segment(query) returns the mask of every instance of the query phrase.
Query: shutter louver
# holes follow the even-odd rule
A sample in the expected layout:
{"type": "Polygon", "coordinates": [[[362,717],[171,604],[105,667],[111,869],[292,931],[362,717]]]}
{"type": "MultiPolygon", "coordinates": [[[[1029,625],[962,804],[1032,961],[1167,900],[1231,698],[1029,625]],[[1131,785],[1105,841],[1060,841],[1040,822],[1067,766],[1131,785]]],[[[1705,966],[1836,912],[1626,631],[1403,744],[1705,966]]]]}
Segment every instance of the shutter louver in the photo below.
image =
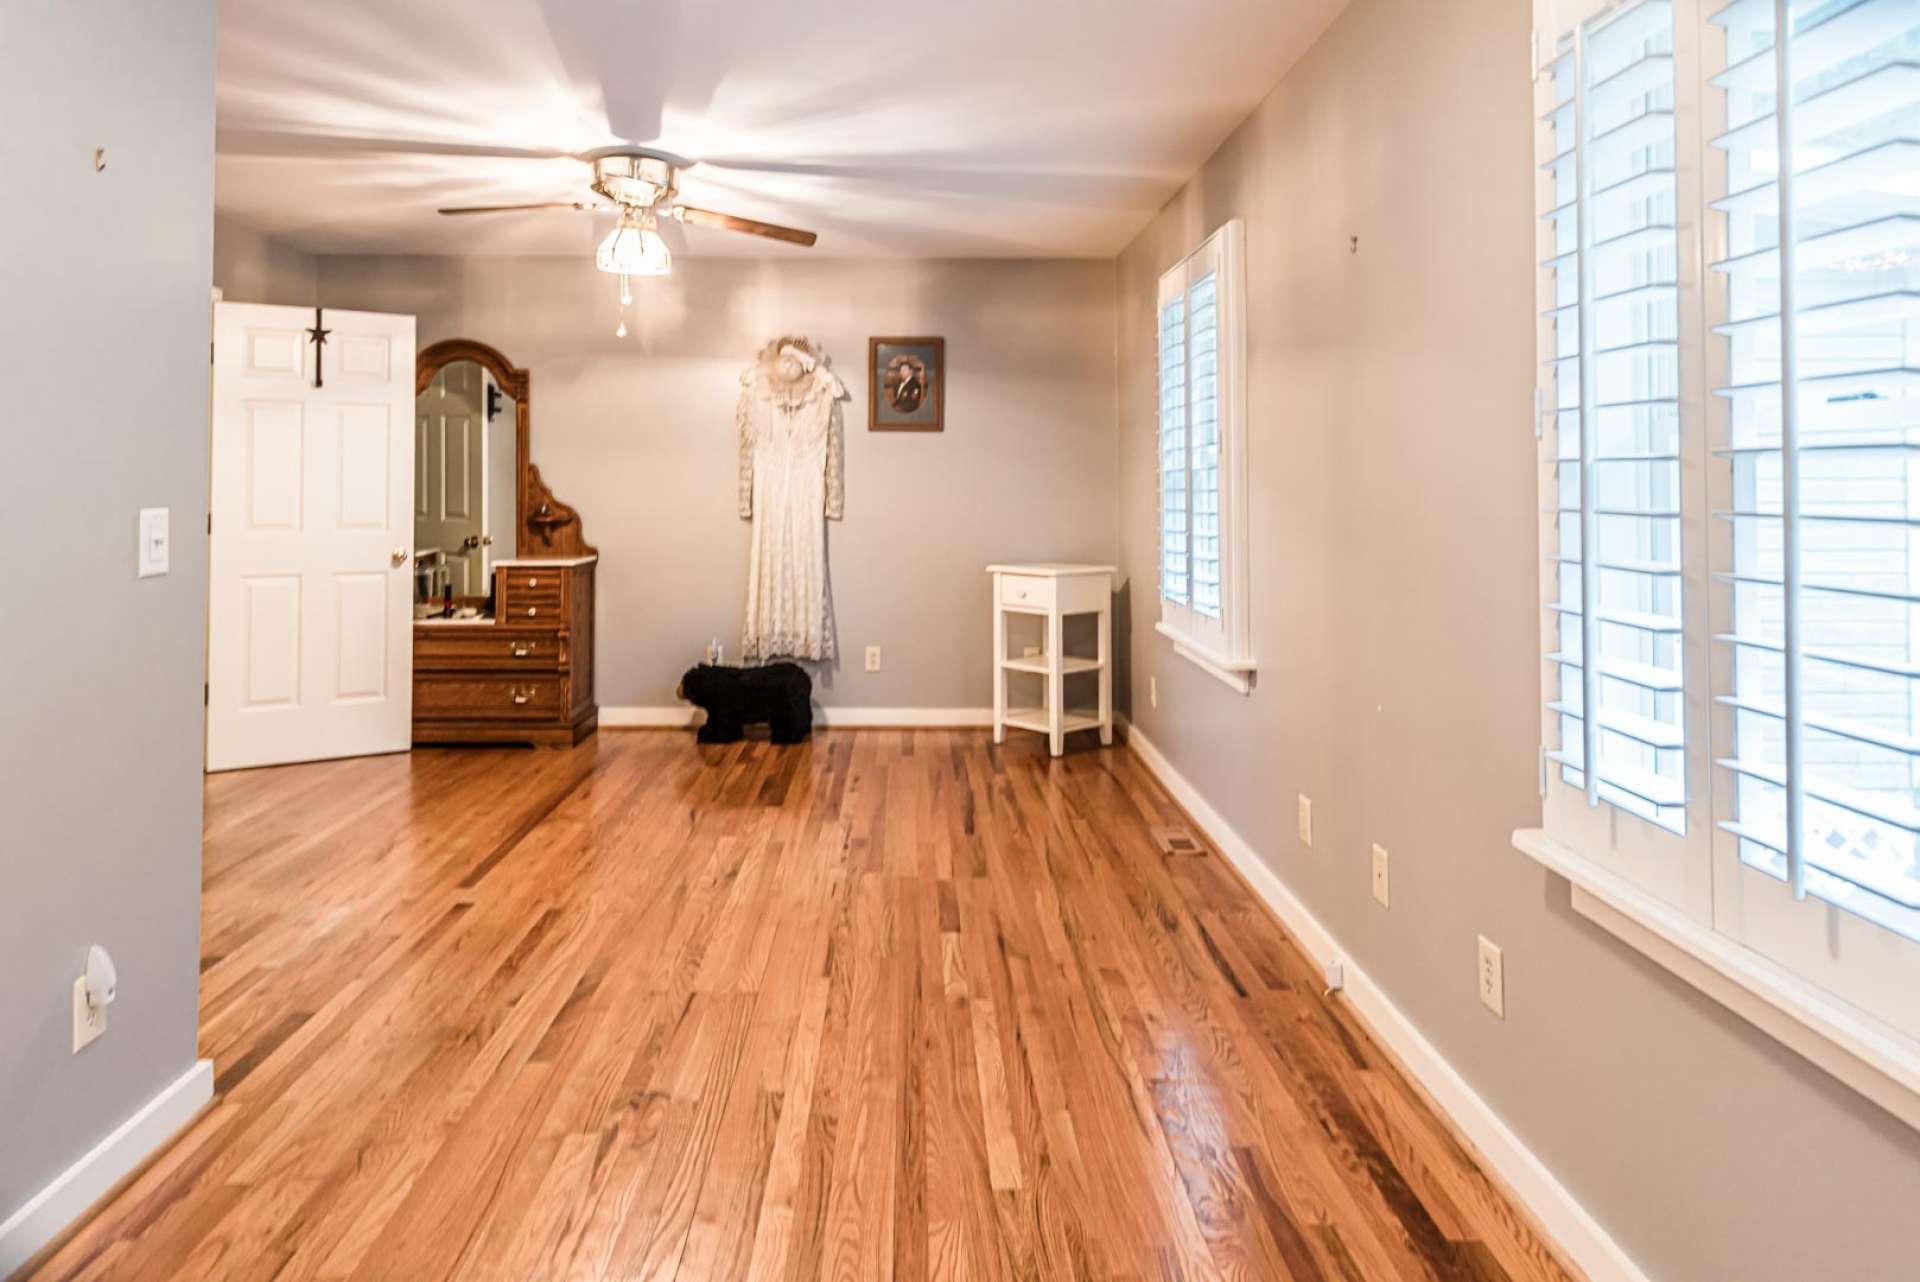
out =
{"type": "Polygon", "coordinates": [[[1734,0],[1711,18],[1726,33],[1727,70],[1712,81],[1726,96],[1726,132],[1713,142],[1726,156],[1727,259],[1713,265],[1727,289],[1726,323],[1715,327],[1727,350],[1727,435],[1715,450],[1731,473],[1731,509],[1716,514],[1730,533],[1715,578],[1730,595],[1730,630],[1717,638],[1718,702],[1729,709],[1735,734],[1718,761],[1733,785],[1732,817],[1721,825],[1739,839],[1742,861],[1917,939],[1920,935],[1920,517],[1920,0],[1834,0],[1794,3],[1784,69],[1776,61],[1775,0],[1734,0]],[[1780,80],[1790,83],[1785,113],[1779,113],[1780,80]]]}

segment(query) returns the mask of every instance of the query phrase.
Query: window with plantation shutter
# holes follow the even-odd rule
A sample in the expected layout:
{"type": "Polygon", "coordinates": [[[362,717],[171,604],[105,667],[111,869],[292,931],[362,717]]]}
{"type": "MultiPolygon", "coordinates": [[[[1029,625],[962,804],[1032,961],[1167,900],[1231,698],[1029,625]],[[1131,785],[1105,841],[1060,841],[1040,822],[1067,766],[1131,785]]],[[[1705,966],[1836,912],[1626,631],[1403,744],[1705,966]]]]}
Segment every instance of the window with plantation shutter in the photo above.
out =
{"type": "Polygon", "coordinates": [[[1718,820],[1741,901],[1725,922],[1745,940],[1850,988],[1870,1010],[1912,1010],[1914,995],[1848,972],[1846,955],[1874,951],[1880,930],[1920,940],[1920,442],[1920,5],[1909,0],[1734,1],[1710,15],[1724,45],[1724,69],[1711,78],[1723,110],[1712,205],[1724,218],[1724,253],[1713,265],[1724,299],[1713,330],[1725,362],[1715,390],[1722,405],[1715,572],[1726,599],[1715,646],[1726,735],[1715,750],[1727,795],[1718,820]],[[1844,912],[1830,922],[1804,902],[1809,895],[1844,912]],[[1781,7],[1790,13],[1785,41],[1776,38],[1781,7]]]}
{"type": "Polygon", "coordinates": [[[1679,463],[1681,446],[1675,100],[1674,11],[1668,0],[1647,0],[1575,28],[1550,70],[1554,103],[1546,118],[1551,139],[1548,273],[1554,488],[1554,647],[1549,656],[1559,678],[1547,707],[1557,717],[1558,745],[1549,753],[1566,782],[1582,790],[1589,804],[1610,803],[1674,831],[1684,832],[1686,788],[1679,463]]]}
{"type": "Polygon", "coordinates": [[[1515,842],[1568,874],[1586,911],[1695,979],[1746,993],[1729,1003],[1920,1127],[1920,0],[1536,0],[1540,187],[1543,831],[1515,842]]]}
{"type": "Polygon", "coordinates": [[[1176,651],[1245,693],[1253,671],[1246,604],[1246,507],[1244,499],[1244,332],[1241,294],[1243,225],[1234,219],[1160,279],[1157,344],[1158,387],[1159,563],[1161,618],[1157,630],[1171,639],[1176,651]]]}

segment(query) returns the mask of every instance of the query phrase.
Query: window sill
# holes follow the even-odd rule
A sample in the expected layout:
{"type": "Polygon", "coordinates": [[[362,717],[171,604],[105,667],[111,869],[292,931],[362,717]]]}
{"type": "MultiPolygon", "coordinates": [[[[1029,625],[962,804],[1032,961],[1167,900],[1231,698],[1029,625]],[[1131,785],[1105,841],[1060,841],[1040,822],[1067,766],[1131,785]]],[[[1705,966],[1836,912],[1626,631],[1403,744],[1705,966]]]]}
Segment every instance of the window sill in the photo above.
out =
{"type": "Polygon", "coordinates": [[[1172,641],[1175,652],[1244,696],[1250,692],[1255,665],[1251,660],[1235,661],[1199,646],[1181,633],[1164,622],[1156,622],[1154,630],[1172,641]]]}
{"type": "Polygon", "coordinates": [[[1573,909],[1738,1014],[1913,1127],[1920,1130],[1920,1044],[1837,999],[1752,950],[1696,921],[1537,829],[1519,829],[1512,834],[1514,847],[1570,882],[1573,909]]]}

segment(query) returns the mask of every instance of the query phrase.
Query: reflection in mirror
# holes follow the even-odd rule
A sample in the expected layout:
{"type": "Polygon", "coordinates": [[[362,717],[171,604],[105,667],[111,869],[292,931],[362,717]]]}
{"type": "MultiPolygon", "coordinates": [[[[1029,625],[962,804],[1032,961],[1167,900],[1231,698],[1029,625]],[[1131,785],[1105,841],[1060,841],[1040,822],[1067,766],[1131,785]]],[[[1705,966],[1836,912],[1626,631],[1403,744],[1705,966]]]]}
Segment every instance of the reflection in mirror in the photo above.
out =
{"type": "Polygon", "coordinates": [[[461,360],[442,367],[416,401],[415,540],[417,600],[438,601],[444,596],[484,598],[489,594],[492,563],[515,555],[516,449],[517,407],[488,370],[476,362],[461,360]]]}

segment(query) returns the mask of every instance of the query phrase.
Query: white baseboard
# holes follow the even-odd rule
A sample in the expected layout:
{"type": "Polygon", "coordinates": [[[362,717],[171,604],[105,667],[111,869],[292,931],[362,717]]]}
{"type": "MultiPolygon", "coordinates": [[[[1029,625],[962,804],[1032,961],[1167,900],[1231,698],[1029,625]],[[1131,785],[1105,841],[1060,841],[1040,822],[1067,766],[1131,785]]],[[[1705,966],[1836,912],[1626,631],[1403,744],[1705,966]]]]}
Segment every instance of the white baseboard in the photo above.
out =
{"type": "Polygon", "coordinates": [[[1485,1166],[1522,1205],[1567,1261],[1585,1273],[1590,1282],[1649,1282],[1636,1264],[1368,975],[1353,963],[1334,938],[1245,841],[1138,728],[1128,726],[1127,743],[1233,865],[1315,962],[1342,961],[1346,1004],[1452,1122],[1485,1166]]]}
{"type": "Polygon", "coordinates": [[[107,1193],[114,1185],[177,1135],[212,1098],[214,1078],[212,1062],[204,1058],[153,1097],[84,1155],[0,1224],[0,1278],[10,1276],[107,1193]]]}
{"type": "MultiPolygon", "coordinates": [[[[992,726],[992,708],[859,707],[829,706],[815,708],[815,724],[838,728],[976,728],[992,726]]],[[[603,728],[686,728],[696,725],[700,710],[687,705],[603,707],[599,710],[599,725],[603,728]]]]}

